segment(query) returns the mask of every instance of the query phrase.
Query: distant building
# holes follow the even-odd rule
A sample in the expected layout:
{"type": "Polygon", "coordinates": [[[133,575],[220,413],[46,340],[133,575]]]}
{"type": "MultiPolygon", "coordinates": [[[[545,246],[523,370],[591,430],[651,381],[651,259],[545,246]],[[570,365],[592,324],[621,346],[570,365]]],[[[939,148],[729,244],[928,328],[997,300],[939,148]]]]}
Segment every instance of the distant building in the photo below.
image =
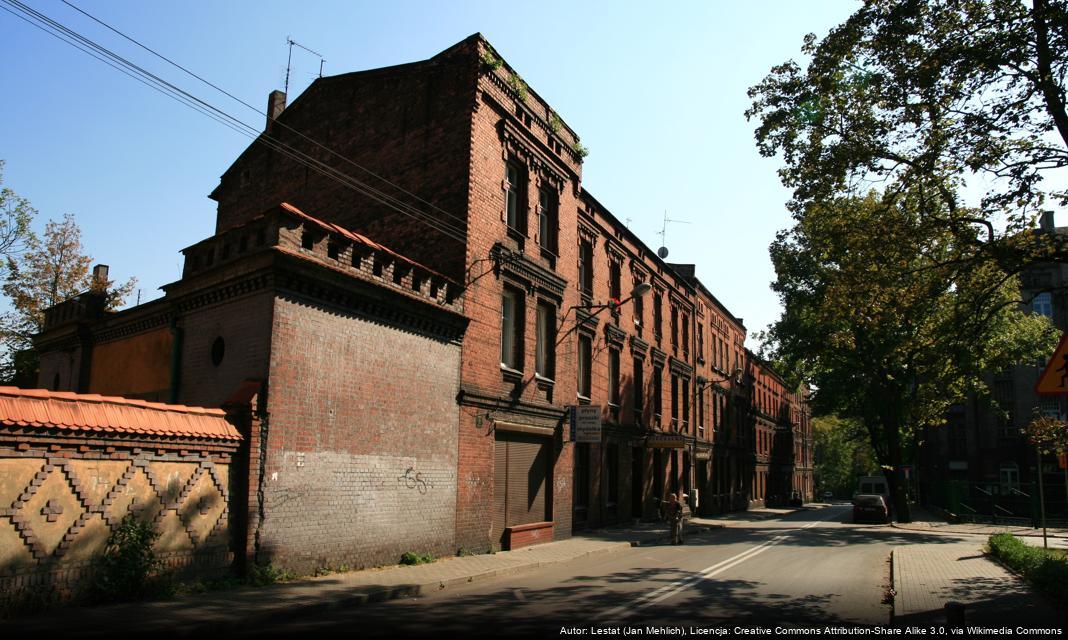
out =
{"type": "Polygon", "coordinates": [[[183,278],[165,288],[166,298],[117,313],[105,313],[83,298],[53,308],[39,345],[42,386],[216,406],[242,384],[260,384],[261,426],[250,440],[248,551],[298,569],[392,561],[406,549],[445,553],[522,545],[569,537],[574,530],[654,516],[666,491],[686,492],[690,509],[708,514],[812,495],[812,439],[807,400],[744,348],[745,326],[697,279],[695,266],[667,264],[581,186],[584,151],[576,133],[477,33],[426,61],[317,79],[291,106],[273,92],[266,131],[226,170],[211,197],[219,202],[215,236],[186,249],[183,278]],[[600,406],[601,434],[593,442],[576,442],[567,415],[572,405],[600,406]]]}
{"type": "MultiPolygon", "coordinates": [[[[919,470],[913,480],[922,500],[965,516],[985,519],[1015,517],[1030,521],[1037,512],[1037,461],[1035,448],[1027,442],[1023,430],[1037,414],[1064,418],[1067,408],[1063,398],[1037,395],[1033,390],[1046,364],[1046,358],[1038,362],[1020,364],[1000,372],[986,374],[985,380],[991,391],[990,398],[973,395],[964,403],[951,408],[944,426],[926,429],[919,453],[919,470]]],[[[1020,275],[1021,287],[1020,296],[1026,311],[1047,316],[1060,331],[1068,330],[1068,264],[1049,263],[1032,266],[1020,275]]],[[[1053,457],[1046,456],[1042,462],[1048,511],[1059,516],[1065,513],[1066,478],[1053,457]]],[[[1068,227],[1055,227],[1053,213],[1044,215],[1037,233],[1068,235],[1068,227]]]]}

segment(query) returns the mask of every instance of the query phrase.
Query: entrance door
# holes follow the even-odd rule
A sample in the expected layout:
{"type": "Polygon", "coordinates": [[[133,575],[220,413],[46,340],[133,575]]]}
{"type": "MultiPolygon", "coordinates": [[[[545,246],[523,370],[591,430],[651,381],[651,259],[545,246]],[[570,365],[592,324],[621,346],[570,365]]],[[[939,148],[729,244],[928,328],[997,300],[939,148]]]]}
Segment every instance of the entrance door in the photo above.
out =
{"type": "Polygon", "coordinates": [[[643,456],[643,449],[635,446],[632,450],[632,465],[631,480],[632,494],[631,517],[640,519],[643,515],[644,471],[643,456]]]}

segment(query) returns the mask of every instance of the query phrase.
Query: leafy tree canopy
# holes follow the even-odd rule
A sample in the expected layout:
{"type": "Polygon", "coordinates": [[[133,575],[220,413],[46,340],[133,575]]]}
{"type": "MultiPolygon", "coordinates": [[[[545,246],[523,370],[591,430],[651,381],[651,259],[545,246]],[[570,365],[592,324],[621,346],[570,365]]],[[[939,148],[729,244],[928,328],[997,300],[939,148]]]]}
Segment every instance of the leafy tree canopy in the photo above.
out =
{"type": "Polygon", "coordinates": [[[855,420],[846,420],[832,414],[813,418],[812,425],[814,444],[814,469],[820,491],[831,491],[838,499],[850,496],[856,487],[858,477],[878,473],[878,467],[868,439],[868,435],[862,424],[855,420]]]}
{"type": "Polygon", "coordinates": [[[1019,234],[1053,203],[1068,204],[1068,193],[1046,186],[1051,171],[1068,167],[1068,117],[1065,106],[1065,76],[1068,71],[1068,5],[1062,0],[1033,0],[1031,7],[1018,0],[865,0],[862,7],[821,41],[811,34],[805,38],[803,51],[810,61],[805,69],[792,60],[778,66],[748,93],[753,101],[746,117],[757,120],[756,143],[763,156],[782,156],[781,180],[794,191],[789,206],[796,216],[804,215],[808,207],[847,194],[861,194],[876,185],[889,195],[922,187],[928,191],[927,209],[918,210],[924,224],[947,230],[970,247],[969,259],[995,261],[1011,272],[1038,261],[1068,257],[1068,246],[1055,235],[1019,234]],[[964,203],[961,192],[967,184],[986,191],[979,202],[964,203]]]}
{"type": "Polygon", "coordinates": [[[103,294],[105,309],[119,308],[136,285],[136,279],[132,278],[121,286],[115,286],[111,280],[95,281],[90,272],[91,258],[85,254],[81,242],[81,232],[72,215],[68,213],[61,221],[49,221],[41,238],[29,230],[25,238],[25,252],[7,257],[7,274],[2,290],[11,302],[12,310],[0,317],[0,336],[4,344],[0,373],[9,380],[18,375],[20,380],[34,380],[31,372],[16,370],[36,366],[35,359],[16,359],[16,355],[33,348],[32,337],[44,329],[45,309],[83,293],[94,291],[103,294]]]}
{"type": "MultiPolygon", "coordinates": [[[[902,450],[921,426],[941,424],[947,408],[971,391],[983,390],[979,374],[1050,353],[1058,337],[1045,317],[1023,313],[1018,302],[1018,281],[991,263],[971,266],[958,260],[970,247],[948,228],[934,236],[920,213],[934,208],[923,188],[889,196],[872,192],[863,197],[841,197],[808,206],[793,228],[780,233],[770,249],[777,276],[773,286],[784,306],[783,316],[763,336],[766,351],[815,387],[815,409],[859,420],[868,431],[879,465],[899,469],[903,461],[902,450]]],[[[903,496],[896,508],[907,517],[903,496]]]]}

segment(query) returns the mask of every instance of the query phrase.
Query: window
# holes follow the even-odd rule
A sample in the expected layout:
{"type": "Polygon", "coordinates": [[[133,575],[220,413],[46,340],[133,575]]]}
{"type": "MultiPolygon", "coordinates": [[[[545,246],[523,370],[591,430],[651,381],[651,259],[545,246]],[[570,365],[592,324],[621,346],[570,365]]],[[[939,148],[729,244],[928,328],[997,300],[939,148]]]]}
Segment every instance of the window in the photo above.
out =
{"type": "Polygon", "coordinates": [[[637,335],[640,337],[642,336],[642,330],[644,322],[644,304],[642,295],[633,298],[631,302],[634,316],[634,324],[637,335]]]}
{"type": "Polygon", "coordinates": [[[682,381],[682,395],[681,399],[682,405],[682,431],[689,433],[690,408],[689,385],[689,380],[685,378],[682,381]]]}
{"type": "Polygon", "coordinates": [[[999,477],[1001,486],[1004,492],[1008,493],[1012,489],[1019,487],[1019,471],[1017,463],[1013,462],[1001,463],[999,470],[999,477]]]}
{"type": "Polygon", "coordinates": [[[506,166],[506,179],[504,184],[505,196],[505,221],[508,226],[525,234],[525,202],[526,178],[525,173],[517,164],[510,162],[506,166]]]}
{"type": "Polygon", "coordinates": [[[690,341],[689,330],[689,317],[687,313],[682,313],[681,328],[681,337],[683,352],[687,357],[689,354],[690,341]]]}
{"type": "Polygon", "coordinates": [[[521,294],[516,291],[506,288],[502,296],[501,352],[501,365],[514,370],[522,370],[522,328],[523,306],[521,294]]]}
{"type": "Polygon", "coordinates": [[[555,255],[557,250],[558,211],[557,198],[555,192],[542,187],[539,191],[539,198],[538,217],[539,225],[538,238],[539,246],[544,250],[555,255]]]}
{"type": "Polygon", "coordinates": [[[672,428],[678,429],[679,407],[679,380],[677,375],[671,374],[671,416],[672,428]]]}
{"type": "Polygon", "coordinates": [[[591,391],[591,372],[592,350],[592,341],[589,336],[579,336],[578,371],[578,394],[580,398],[589,399],[591,391]]]}
{"type": "Polygon", "coordinates": [[[633,376],[632,380],[635,421],[637,422],[641,420],[643,408],[643,396],[644,392],[643,375],[643,360],[635,358],[633,362],[633,376]]]}
{"type": "Polygon", "coordinates": [[[674,349],[678,344],[678,323],[679,319],[677,306],[672,305],[670,314],[671,345],[674,349]]]}
{"type": "Polygon", "coordinates": [[[555,379],[555,350],[556,328],[555,308],[550,304],[539,301],[537,309],[537,324],[536,373],[544,378],[555,379]]]}
{"type": "Polygon", "coordinates": [[[699,362],[704,362],[704,349],[705,345],[703,329],[703,323],[697,323],[696,334],[697,343],[696,346],[696,356],[699,362]]]}
{"type": "Polygon", "coordinates": [[[620,404],[619,389],[619,375],[620,353],[618,349],[609,349],[608,358],[608,402],[612,405],[618,406],[620,404]]]}
{"type": "Polygon", "coordinates": [[[662,295],[659,291],[655,291],[654,294],[653,304],[654,326],[654,337],[659,342],[662,335],[662,295]]]}
{"type": "Polygon", "coordinates": [[[1032,300],[1032,310],[1037,314],[1052,318],[1053,316],[1051,293],[1047,292],[1036,294],[1032,300]]]}
{"type": "Polygon", "coordinates": [[[580,241],[579,252],[579,281],[581,293],[588,298],[592,298],[593,291],[593,245],[589,242],[584,240],[580,241]]]}
{"type": "Polygon", "coordinates": [[[653,384],[653,403],[654,413],[657,420],[662,416],[662,375],[663,369],[659,366],[654,367],[653,384]]]}
{"type": "Polygon", "coordinates": [[[609,269],[609,280],[610,290],[609,297],[618,301],[622,299],[621,294],[621,267],[620,263],[611,259],[609,269]]]}

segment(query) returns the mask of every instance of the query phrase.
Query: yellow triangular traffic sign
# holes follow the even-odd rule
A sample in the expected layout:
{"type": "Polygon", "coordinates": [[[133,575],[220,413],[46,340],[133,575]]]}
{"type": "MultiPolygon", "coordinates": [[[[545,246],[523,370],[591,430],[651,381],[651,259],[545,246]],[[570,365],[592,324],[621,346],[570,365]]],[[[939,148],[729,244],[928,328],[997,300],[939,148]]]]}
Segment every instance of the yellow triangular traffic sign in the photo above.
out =
{"type": "Polygon", "coordinates": [[[1047,365],[1036,383],[1035,392],[1039,395],[1068,395],[1068,333],[1065,333],[1047,365]]]}

